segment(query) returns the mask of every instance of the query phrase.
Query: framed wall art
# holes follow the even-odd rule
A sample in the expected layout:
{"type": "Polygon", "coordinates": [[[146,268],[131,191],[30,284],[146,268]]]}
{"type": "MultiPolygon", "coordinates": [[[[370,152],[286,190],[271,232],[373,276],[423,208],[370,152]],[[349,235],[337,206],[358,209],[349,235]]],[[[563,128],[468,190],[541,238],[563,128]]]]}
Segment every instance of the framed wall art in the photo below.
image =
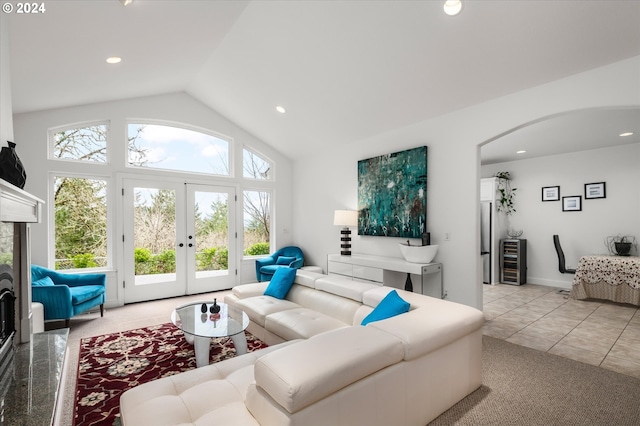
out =
{"type": "Polygon", "coordinates": [[[606,182],[599,182],[597,183],[589,183],[584,185],[585,189],[584,190],[584,195],[585,199],[589,199],[606,198],[606,182]]]}
{"type": "Polygon", "coordinates": [[[358,161],[358,235],[400,237],[409,238],[419,238],[426,231],[427,191],[427,146],[389,154],[358,161]]]}
{"type": "Polygon", "coordinates": [[[548,187],[542,187],[542,201],[559,201],[560,199],[560,186],[552,186],[548,187]]]}
{"type": "Polygon", "coordinates": [[[581,211],[581,205],[582,197],[580,196],[569,196],[565,197],[562,197],[562,205],[563,211],[581,211]]]}

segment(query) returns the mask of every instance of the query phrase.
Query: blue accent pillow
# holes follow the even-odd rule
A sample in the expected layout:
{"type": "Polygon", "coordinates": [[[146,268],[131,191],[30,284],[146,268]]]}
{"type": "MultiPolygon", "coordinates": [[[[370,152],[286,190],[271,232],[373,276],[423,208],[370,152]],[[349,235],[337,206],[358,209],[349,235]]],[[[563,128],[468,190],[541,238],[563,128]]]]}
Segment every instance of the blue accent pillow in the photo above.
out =
{"type": "Polygon", "coordinates": [[[47,276],[46,276],[42,278],[33,282],[32,281],[32,286],[53,286],[55,285],[51,278],[47,276]]]}
{"type": "Polygon", "coordinates": [[[399,296],[396,290],[393,290],[386,295],[370,314],[365,317],[361,323],[363,326],[371,322],[382,320],[404,313],[408,312],[411,305],[399,296]]]}
{"type": "Polygon", "coordinates": [[[294,257],[281,256],[276,259],[276,265],[289,265],[297,259],[294,257]]]}
{"type": "Polygon", "coordinates": [[[285,267],[280,267],[275,272],[263,295],[273,296],[272,297],[280,299],[284,299],[292,286],[296,275],[296,269],[285,267]]]}

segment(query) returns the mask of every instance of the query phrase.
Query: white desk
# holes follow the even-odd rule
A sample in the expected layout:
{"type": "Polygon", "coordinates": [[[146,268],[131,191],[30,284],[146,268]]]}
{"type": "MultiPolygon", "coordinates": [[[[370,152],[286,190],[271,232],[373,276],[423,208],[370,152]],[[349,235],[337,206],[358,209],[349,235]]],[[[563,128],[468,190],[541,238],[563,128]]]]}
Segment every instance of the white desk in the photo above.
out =
{"type": "Polygon", "coordinates": [[[327,274],[335,274],[345,276],[355,280],[382,284],[387,283],[390,273],[396,272],[415,275],[412,279],[414,291],[426,295],[439,298],[446,298],[443,288],[442,263],[419,264],[407,262],[403,259],[390,257],[356,254],[349,256],[344,256],[337,254],[328,254],[327,274]]]}

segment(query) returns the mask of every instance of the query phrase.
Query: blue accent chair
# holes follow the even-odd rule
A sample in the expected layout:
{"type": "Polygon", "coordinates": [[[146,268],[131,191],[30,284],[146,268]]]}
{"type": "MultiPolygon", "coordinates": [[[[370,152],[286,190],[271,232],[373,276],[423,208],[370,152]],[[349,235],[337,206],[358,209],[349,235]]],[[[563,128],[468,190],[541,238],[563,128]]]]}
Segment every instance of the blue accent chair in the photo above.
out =
{"type": "Polygon", "coordinates": [[[65,320],[65,325],[68,329],[70,322],[70,318],[86,311],[96,306],[100,306],[101,317],[104,317],[104,307],[106,287],[106,275],[101,273],[95,274],[82,274],[62,273],[36,265],[31,265],[32,285],[32,301],[41,303],[44,308],[44,320],[65,320]]]}
{"type": "Polygon", "coordinates": [[[297,269],[301,268],[304,264],[304,256],[302,251],[299,247],[293,246],[288,246],[280,249],[275,252],[268,257],[257,259],[255,264],[257,280],[260,282],[265,281],[270,281],[277,268],[286,267],[297,269]]]}

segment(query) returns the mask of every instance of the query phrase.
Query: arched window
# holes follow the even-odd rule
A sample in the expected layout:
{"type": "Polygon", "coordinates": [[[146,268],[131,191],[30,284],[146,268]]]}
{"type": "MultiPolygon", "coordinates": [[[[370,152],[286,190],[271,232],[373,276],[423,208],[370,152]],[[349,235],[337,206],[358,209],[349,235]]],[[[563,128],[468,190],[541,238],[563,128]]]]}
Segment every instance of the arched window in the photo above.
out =
{"type": "Polygon", "coordinates": [[[128,166],[160,169],[223,176],[230,176],[230,141],[214,135],[178,127],[154,124],[130,123],[128,127],[128,166]]]}
{"type": "Polygon", "coordinates": [[[244,147],[243,152],[243,177],[245,178],[261,180],[272,180],[272,174],[273,168],[271,162],[254,152],[244,147]]]}

